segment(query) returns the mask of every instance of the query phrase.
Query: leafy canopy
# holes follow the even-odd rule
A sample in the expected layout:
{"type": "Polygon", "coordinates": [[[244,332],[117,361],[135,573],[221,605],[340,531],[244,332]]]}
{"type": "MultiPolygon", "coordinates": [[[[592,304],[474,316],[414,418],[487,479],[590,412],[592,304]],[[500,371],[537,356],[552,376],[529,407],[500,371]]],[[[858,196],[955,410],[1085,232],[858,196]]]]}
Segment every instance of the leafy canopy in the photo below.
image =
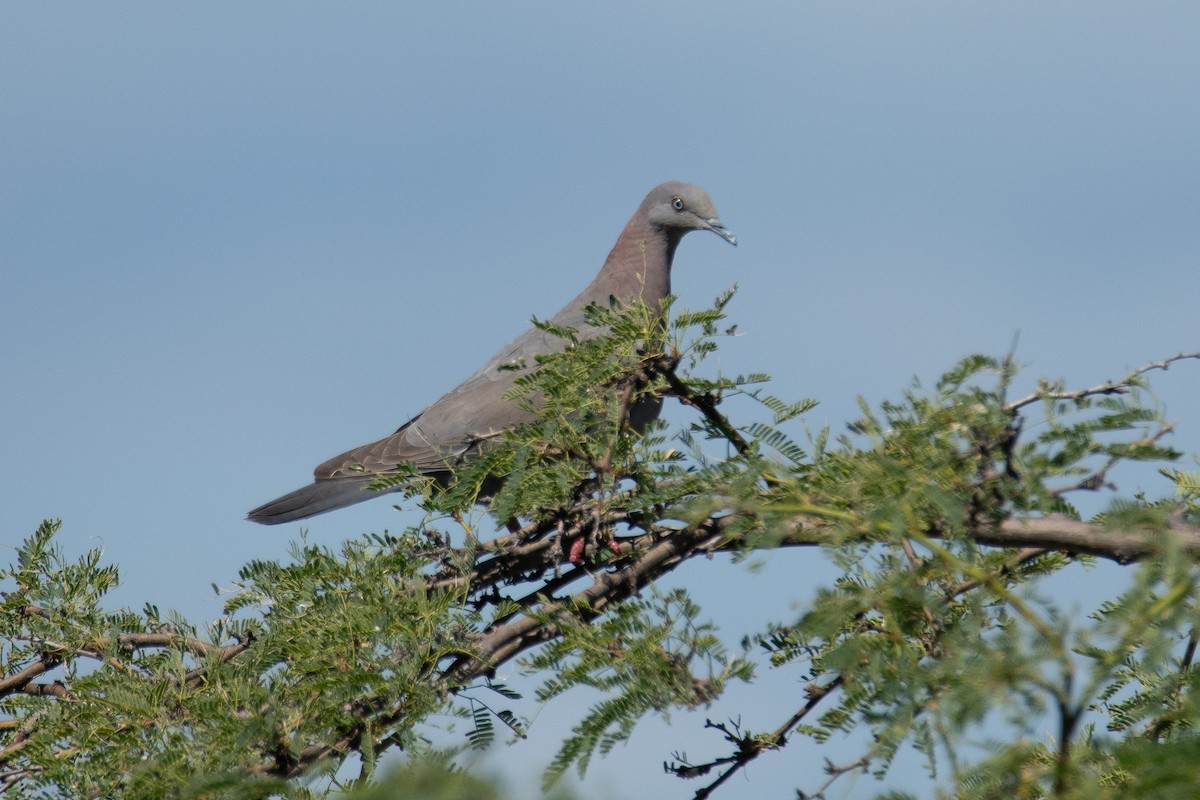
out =
{"type": "Polygon", "coordinates": [[[255,561],[243,567],[220,620],[202,628],[148,603],[140,612],[104,607],[119,574],[94,549],[72,559],[54,542],[60,523],[44,522],[1,573],[0,788],[16,796],[167,798],[397,796],[389,786],[426,786],[424,796],[485,796],[494,790],[453,766],[458,752],[522,739],[537,703],[555,703],[578,686],[598,696],[545,767],[545,787],[630,739],[643,718],[709,708],[715,759],[651,754],[706,798],[757,757],[787,759],[787,743],[802,737],[827,747],[838,733],[863,731],[869,744],[848,762],[796,768],[814,798],[847,773],[885,775],[896,759],[919,757],[950,792],[963,797],[1190,797],[1197,779],[1195,667],[1200,472],[1163,470],[1173,498],[1122,497],[1094,521],[1081,521],[1072,498],[1106,488],[1109,470],[1122,462],[1174,460],[1162,439],[1170,430],[1147,391],[1144,372],[1196,355],[1174,357],[1112,383],[1075,390],[1044,380],[1029,397],[1009,398],[1018,370],[1012,358],[967,357],[929,388],[917,385],[875,408],[864,404],[843,435],[797,436],[798,421],[815,403],[771,396],[761,372],[729,378],[705,370],[722,337],[736,332],[724,317],[732,291],[699,313],[641,306],[588,308],[589,323],[608,332],[594,337],[539,322],[567,345],[518,379],[511,400],[537,411],[537,421],[487,441],[447,487],[421,480],[410,468],[378,476],[376,489],[404,491],[426,515],[401,533],[354,537],[335,549],[301,540],[283,561],[255,561]],[[732,645],[705,619],[701,603],[720,599],[720,587],[659,589],[663,577],[701,557],[768,552],[805,546],[833,568],[827,584],[795,594],[803,609],[795,618],[749,620],[759,631],[732,645]],[[1129,583],[1079,618],[1055,603],[1056,575],[1099,556],[1129,565],[1129,583]],[[722,698],[730,681],[753,682],[762,669],[788,670],[799,679],[774,720],[744,721],[722,698]],[[410,772],[381,779],[376,767],[389,749],[406,753],[410,772]],[[495,678],[507,663],[520,671],[521,692],[495,678]],[[430,742],[439,727],[461,738],[449,751],[430,742]],[[663,403],[677,424],[649,420],[663,403]],[[994,739],[983,753],[974,745],[985,730],[994,739]]]}

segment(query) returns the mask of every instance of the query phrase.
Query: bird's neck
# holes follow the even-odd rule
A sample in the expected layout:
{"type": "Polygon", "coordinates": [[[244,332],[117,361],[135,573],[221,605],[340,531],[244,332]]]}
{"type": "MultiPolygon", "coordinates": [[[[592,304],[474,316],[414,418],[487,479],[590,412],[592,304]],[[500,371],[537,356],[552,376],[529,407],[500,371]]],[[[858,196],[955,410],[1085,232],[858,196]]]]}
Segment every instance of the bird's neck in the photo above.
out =
{"type": "Polygon", "coordinates": [[[657,228],[631,220],[622,233],[593,284],[595,291],[594,302],[605,302],[610,294],[625,302],[639,300],[654,306],[670,293],[670,275],[672,261],[679,239],[657,228]]]}

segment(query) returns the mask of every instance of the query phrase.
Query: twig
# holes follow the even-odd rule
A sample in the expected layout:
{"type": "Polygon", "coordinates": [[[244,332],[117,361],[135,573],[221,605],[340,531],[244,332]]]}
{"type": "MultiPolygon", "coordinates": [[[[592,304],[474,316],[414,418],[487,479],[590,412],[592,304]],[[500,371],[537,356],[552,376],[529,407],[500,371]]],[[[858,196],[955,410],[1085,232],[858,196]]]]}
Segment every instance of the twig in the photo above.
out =
{"type": "MultiPolygon", "coordinates": [[[[1060,487],[1049,490],[1052,495],[1061,498],[1067,493],[1080,490],[1095,491],[1106,488],[1116,488],[1107,482],[1107,473],[1117,464],[1127,459],[1123,456],[1112,454],[1097,470],[1073,484],[1060,487]]],[[[1174,426],[1168,423],[1164,423],[1161,428],[1151,436],[1134,443],[1134,445],[1150,445],[1174,431],[1174,426]]]]}
{"type": "Polygon", "coordinates": [[[757,737],[747,735],[735,736],[725,726],[709,723],[708,727],[724,730],[727,740],[737,745],[737,752],[733,755],[704,765],[670,770],[681,777],[691,777],[709,772],[714,766],[726,764],[731,765],[712,782],[698,790],[694,795],[695,800],[705,800],[731,777],[767,750],[776,749],[786,746],[788,734],[831,693],[843,684],[840,676],[825,684],[810,686],[808,701],[774,731],[765,736],[757,737]]]}
{"type": "Polygon", "coordinates": [[[710,393],[697,393],[682,380],[675,371],[676,362],[672,359],[663,357],[649,365],[654,373],[663,377],[671,391],[671,395],[682,403],[699,411],[733,446],[740,455],[747,456],[751,451],[750,445],[726,417],[717,410],[718,398],[710,393]]]}
{"type": "Polygon", "coordinates": [[[827,758],[825,762],[825,771],[830,777],[817,789],[815,793],[797,792],[797,800],[824,800],[826,793],[836,780],[849,773],[859,771],[866,772],[870,765],[870,758],[865,756],[849,764],[838,766],[827,758]]]}
{"type": "Polygon", "coordinates": [[[1137,378],[1153,370],[1167,370],[1175,362],[1191,359],[1200,359],[1200,352],[1186,353],[1182,352],[1163,360],[1149,363],[1127,375],[1119,381],[1109,381],[1084,389],[1072,391],[1059,391],[1039,390],[1006,405],[1006,410],[1012,412],[1041,400],[1066,400],[1078,402],[1090,396],[1127,393],[1136,382],[1137,378]]]}

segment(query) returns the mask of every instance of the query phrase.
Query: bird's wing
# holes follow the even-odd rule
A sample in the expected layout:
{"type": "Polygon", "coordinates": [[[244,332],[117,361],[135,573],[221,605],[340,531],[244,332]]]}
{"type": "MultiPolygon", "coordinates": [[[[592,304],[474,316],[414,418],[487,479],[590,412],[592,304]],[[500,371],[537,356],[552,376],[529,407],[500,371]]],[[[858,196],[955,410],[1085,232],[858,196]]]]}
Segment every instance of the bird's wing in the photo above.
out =
{"type": "Polygon", "coordinates": [[[560,338],[537,328],[532,328],[493,356],[482,368],[403,425],[392,435],[343,453],[319,465],[314,472],[316,480],[323,481],[391,471],[400,463],[410,462],[422,473],[443,473],[474,444],[534,418],[532,414],[502,397],[513,387],[516,379],[536,367],[535,355],[561,350],[564,344],[560,338]],[[501,369],[508,364],[519,368],[501,369]]]}

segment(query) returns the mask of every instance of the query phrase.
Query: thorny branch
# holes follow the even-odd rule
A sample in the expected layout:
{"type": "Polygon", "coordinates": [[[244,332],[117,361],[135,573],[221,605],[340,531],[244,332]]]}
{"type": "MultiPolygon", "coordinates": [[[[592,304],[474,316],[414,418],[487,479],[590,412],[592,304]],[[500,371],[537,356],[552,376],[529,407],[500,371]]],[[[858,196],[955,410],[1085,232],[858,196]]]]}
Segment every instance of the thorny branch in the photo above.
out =
{"type": "MultiPolygon", "coordinates": [[[[1121,461],[1120,457],[1113,455],[1089,474],[1072,484],[1051,489],[1051,494],[1061,498],[1069,493],[1082,490],[1093,491],[1116,488],[1106,480],[1108,472],[1121,461]]],[[[1174,431],[1174,426],[1169,424],[1163,424],[1156,432],[1149,437],[1135,444],[1142,445],[1152,445],[1174,431]]]]}
{"type": "Polygon", "coordinates": [[[698,790],[694,796],[697,800],[704,800],[736,773],[765,752],[786,747],[788,734],[826,698],[842,685],[842,679],[838,677],[823,684],[811,684],[806,688],[807,699],[804,705],[775,730],[765,735],[743,734],[738,726],[707,721],[705,727],[721,731],[725,739],[736,747],[735,754],[698,765],[688,763],[664,764],[664,769],[682,778],[693,778],[705,775],[719,767],[729,765],[715,780],[698,790]]]}
{"type": "Polygon", "coordinates": [[[1164,360],[1147,364],[1118,380],[1112,380],[1084,389],[1069,391],[1054,390],[1046,386],[1018,400],[1009,403],[1006,407],[1007,412],[1015,412],[1030,404],[1046,400],[1063,400],[1079,402],[1089,397],[1101,395],[1125,394],[1139,384],[1140,377],[1154,370],[1168,370],[1171,365],[1182,360],[1200,359],[1200,352],[1186,353],[1181,352],[1164,360]]]}
{"type": "MultiPolygon", "coordinates": [[[[116,663],[113,659],[119,655],[128,655],[140,650],[151,650],[172,647],[200,658],[216,657],[223,662],[231,660],[247,650],[253,642],[253,637],[249,634],[236,637],[234,643],[222,646],[213,644],[169,630],[155,632],[122,632],[114,638],[102,637],[71,648],[56,642],[42,642],[43,648],[38,660],[0,680],[0,697],[17,692],[36,696],[48,694],[63,700],[70,695],[67,686],[60,681],[49,683],[34,683],[36,678],[59,667],[69,658],[80,657],[102,662],[116,663]]],[[[192,685],[203,677],[205,668],[197,668],[187,673],[182,680],[192,685]]],[[[45,615],[42,609],[30,605],[23,613],[40,616],[45,615]]]]}
{"type": "Polygon", "coordinates": [[[681,403],[697,410],[725,437],[738,453],[744,456],[750,452],[750,445],[731,421],[717,409],[720,402],[720,396],[707,392],[701,393],[693,391],[676,372],[677,362],[673,359],[664,357],[654,361],[650,366],[651,370],[664,378],[672,396],[681,403]]]}

